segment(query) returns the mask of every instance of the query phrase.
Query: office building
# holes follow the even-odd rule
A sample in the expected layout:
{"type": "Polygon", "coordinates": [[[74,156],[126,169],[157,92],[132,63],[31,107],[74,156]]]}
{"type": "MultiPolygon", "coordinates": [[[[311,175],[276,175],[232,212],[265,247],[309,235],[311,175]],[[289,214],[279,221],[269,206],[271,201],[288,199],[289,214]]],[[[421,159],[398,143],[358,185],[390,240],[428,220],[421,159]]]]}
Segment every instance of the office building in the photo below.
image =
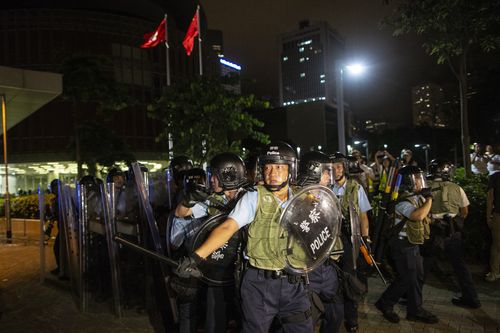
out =
{"type": "Polygon", "coordinates": [[[335,62],[343,59],[344,49],[344,41],[325,21],[310,25],[308,21],[303,21],[299,23],[299,29],[279,36],[278,46],[280,59],[279,63],[280,105],[285,106],[309,102],[324,101],[328,103],[334,102],[336,94],[335,75],[335,62]]]}

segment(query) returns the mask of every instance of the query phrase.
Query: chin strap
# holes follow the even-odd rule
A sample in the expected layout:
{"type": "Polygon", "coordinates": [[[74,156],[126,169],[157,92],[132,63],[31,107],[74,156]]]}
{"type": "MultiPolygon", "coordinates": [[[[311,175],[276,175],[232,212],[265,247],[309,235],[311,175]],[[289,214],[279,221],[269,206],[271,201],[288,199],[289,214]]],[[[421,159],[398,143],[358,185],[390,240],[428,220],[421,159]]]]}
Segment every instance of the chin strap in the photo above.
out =
{"type": "Polygon", "coordinates": [[[265,188],[272,192],[275,192],[280,190],[285,187],[288,183],[288,180],[278,185],[270,185],[264,184],[265,188]]]}

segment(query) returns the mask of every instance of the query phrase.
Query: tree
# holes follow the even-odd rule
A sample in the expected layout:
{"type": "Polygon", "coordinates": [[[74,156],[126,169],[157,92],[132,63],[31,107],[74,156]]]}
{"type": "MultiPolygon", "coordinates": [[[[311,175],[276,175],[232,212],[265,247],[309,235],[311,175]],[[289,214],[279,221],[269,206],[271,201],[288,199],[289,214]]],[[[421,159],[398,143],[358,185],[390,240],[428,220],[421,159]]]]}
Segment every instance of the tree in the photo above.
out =
{"type": "Polygon", "coordinates": [[[117,84],[109,70],[113,66],[107,58],[97,56],[73,55],[64,59],[61,66],[61,71],[63,75],[63,99],[70,102],[73,115],[74,139],[73,145],[78,168],[78,178],[83,175],[82,163],[88,164],[90,174],[94,175],[96,170],[96,162],[111,166],[114,161],[110,163],[108,158],[112,156],[117,161],[121,160],[130,161],[132,158],[121,139],[108,130],[103,130],[103,124],[110,121],[114,111],[121,110],[127,106],[126,96],[121,87],[117,84]],[[89,115],[84,114],[90,110],[94,121],[88,121],[89,115]],[[107,153],[109,157],[102,150],[103,146],[110,149],[107,153]]]}
{"type": "Polygon", "coordinates": [[[84,121],[78,125],[78,136],[81,148],[80,153],[80,160],[88,166],[88,174],[92,175],[96,175],[97,168],[97,164],[107,167],[112,167],[116,161],[123,161],[128,164],[135,161],[135,157],[131,154],[123,140],[112,132],[105,123],[100,123],[93,121],[84,121]]]}
{"type": "Polygon", "coordinates": [[[240,154],[242,150],[241,143],[243,139],[250,137],[262,143],[268,143],[268,136],[258,131],[258,128],[263,127],[263,123],[252,116],[247,110],[258,108],[268,108],[268,103],[257,100],[253,95],[246,96],[233,94],[225,88],[225,84],[231,84],[224,78],[217,78],[201,77],[189,82],[182,83],[167,88],[162,96],[148,108],[149,116],[160,121],[164,126],[164,130],[157,136],[157,141],[169,143],[169,134],[173,140],[173,153],[187,155],[195,161],[200,163],[208,160],[217,153],[229,151],[240,154]]]}
{"type": "Polygon", "coordinates": [[[393,35],[398,36],[413,33],[422,38],[423,46],[428,54],[436,57],[439,64],[447,63],[459,84],[462,148],[465,170],[470,176],[470,167],[469,148],[470,144],[467,93],[468,58],[473,51],[489,52],[496,49],[500,44],[500,0],[421,0],[417,1],[405,0],[400,2],[392,16],[385,19],[384,24],[393,28],[393,35]]]}

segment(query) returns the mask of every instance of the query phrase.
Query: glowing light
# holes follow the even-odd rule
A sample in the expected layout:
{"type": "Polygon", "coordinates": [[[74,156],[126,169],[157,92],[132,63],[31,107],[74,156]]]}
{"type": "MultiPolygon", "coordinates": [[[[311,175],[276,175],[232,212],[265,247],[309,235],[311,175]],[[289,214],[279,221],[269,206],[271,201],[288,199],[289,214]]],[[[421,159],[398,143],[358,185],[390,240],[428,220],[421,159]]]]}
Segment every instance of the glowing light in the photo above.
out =
{"type": "Polygon", "coordinates": [[[366,68],[364,65],[357,63],[359,64],[354,64],[345,66],[345,67],[350,73],[355,75],[359,75],[365,72],[366,68]]]}
{"type": "Polygon", "coordinates": [[[237,64],[231,62],[223,58],[221,58],[220,61],[220,63],[231,68],[235,69],[239,71],[241,70],[241,66],[237,64]]]}

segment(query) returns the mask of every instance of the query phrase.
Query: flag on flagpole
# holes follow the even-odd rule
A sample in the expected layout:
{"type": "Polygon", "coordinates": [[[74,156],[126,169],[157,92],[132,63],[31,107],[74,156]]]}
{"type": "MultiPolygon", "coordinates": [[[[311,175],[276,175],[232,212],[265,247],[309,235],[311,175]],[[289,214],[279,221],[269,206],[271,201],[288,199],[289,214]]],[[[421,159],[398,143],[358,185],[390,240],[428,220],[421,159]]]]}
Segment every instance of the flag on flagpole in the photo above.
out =
{"type": "Polygon", "coordinates": [[[199,32],[198,12],[198,8],[190,24],[182,43],[188,56],[192,53],[194,46],[195,37],[198,36],[199,32]]]}
{"type": "Polygon", "coordinates": [[[151,48],[156,46],[166,41],[166,19],[163,19],[158,27],[157,27],[155,31],[148,33],[144,34],[144,43],[139,47],[144,48],[151,48]]]}

